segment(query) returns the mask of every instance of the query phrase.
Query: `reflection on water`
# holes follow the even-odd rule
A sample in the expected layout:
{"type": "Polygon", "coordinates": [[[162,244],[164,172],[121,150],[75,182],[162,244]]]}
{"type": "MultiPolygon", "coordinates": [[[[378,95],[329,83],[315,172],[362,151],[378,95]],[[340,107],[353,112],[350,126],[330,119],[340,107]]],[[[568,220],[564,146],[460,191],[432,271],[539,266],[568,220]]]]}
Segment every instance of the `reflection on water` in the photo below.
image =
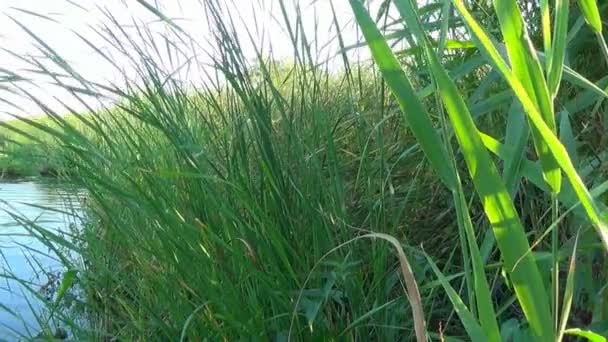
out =
{"type": "MultiPolygon", "coordinates": [[[[80,199],[62,185],[32,182],[22,182],[18,183],[0,183],[0,274],[14,274],[17,278],[31,282],[32,287],[38,289],[49,281],[48,274],[62,272],[61,263],[42,242],[30,236],[27,229],[10,213],[16,214],[34,222],[44,228],[60,232],[66,232],[74,228],[77,221],[74,217],[57,211],[70,212],[79,212],[80,199]]],[[[18,340],[18,336],[25,335],[35,335],[39,330],[35,312],[41,309],[42,304],[17,281],[1,276],[0,281],[0,339],[9,341],[18,340]],[[20,316],[16,318],[8,309],[20,316]]]]}

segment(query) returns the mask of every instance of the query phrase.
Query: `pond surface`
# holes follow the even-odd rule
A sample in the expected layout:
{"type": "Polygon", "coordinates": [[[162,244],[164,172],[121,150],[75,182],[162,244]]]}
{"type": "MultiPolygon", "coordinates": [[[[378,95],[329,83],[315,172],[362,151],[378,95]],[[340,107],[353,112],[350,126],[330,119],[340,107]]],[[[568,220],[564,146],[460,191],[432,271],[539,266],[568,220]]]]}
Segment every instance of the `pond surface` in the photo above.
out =
{"type": "Polygon", "coordinates": [[[53,278],[53,274],[59,277],[63,270],[61,264],[53,252],[40,241],[31,236],[28,230],[12,214],[16,214],[23,218],[33,221],[40,227],[59,232],[68,232],[76,227],[74,217],[54,210],[78,213],[80,200],[66,187],[58,184],[34,182],[0,183],[0,341],[17,341],[22,336],[35,336],[40,330],[36,317],[42,312],[43,304],[22,282],[11,279],[11,275],[26,282],[44,296],[44,290],[53,278]]]}

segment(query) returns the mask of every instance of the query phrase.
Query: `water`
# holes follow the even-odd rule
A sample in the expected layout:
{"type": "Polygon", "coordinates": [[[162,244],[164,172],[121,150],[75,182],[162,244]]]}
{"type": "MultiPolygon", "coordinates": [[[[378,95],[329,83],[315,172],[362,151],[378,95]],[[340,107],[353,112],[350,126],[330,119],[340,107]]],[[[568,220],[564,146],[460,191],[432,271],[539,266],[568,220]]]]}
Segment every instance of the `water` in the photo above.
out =
{"type": "MultiPolygon", "coordinates": [[[[31,286],[40,291],[46,288],[42,285],[49,283],[49,275],[53,274],[60,275],[63,269],[59,261],[49,249],[41,242],[29,235],[28,231],[23,225],[18,223],[7,211],[18,214],[23,217],[36,222],[41,227],[59,232],[66,232],[74,228],[76,223],[74,218],[68,215],[39,207],[51,208],[70,212],[79,210],[79,199],[62,185],[33,182],[20,182],[18,183],[0,183],[0,252],[0,274],[14,274],[17,278],[31,282],[31,286]]],[[[35,315],[43,312],[43,304],[19,282],[5,277],[0,277],[0,341],[18,341],[20,336],[34,336],[40,331],[35,315]],[[19,318],[10,313],[6,309],[12,310],[19,318]]]]}

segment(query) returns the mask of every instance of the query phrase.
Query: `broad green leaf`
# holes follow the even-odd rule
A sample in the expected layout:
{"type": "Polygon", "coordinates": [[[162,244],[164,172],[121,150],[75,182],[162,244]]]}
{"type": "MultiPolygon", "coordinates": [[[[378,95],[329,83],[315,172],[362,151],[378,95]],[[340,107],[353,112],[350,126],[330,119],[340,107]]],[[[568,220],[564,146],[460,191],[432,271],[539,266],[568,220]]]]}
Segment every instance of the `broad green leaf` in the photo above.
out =
{"type": "Polygon", "coordinates": [[[56,297],[53,304],[50,308],[49,319],[50,321],[59,308],[61,302],[65,296],[67,292],[72,286],[76,279],[77,271],[73,269],[70,269],[63,274],[62,280],[58,288],[56,293],[56,297]]]}
{"type": "MultiPolygon", "coordinates": [[[[418,104],[418,100],[410,86],[408,81],[401,71],[397,61],[392,57],[393,62],[389,64],[385,61],[391,60],[392,52],[386,43],[382,44],[384,41],[380,33],[371,20],[368,14],[358,0],[352,0],[351,5],[356,16],[358,22],[370,46],[372,54],[385,78],[395,72],[400,70],[400,82],[391,82],[387,81],[400,102],[408,101],[403,95],[409,96],[410,101],[418,104]],[[398,87],[406,83],[405,90],[410,90],[412,94],[403,94],[398,87]],[[391,66],[391,68],[386,67],[391,66]]],[[[484,309],[484,321],[492,321],[496,328],[497,337],[499,336],[494,313],[493,312],[487,283],[483,274],[483,265],[480,260],[479,253],[477,249],[477,260],[473,262],[476,265],[478,278],[475,283],[480,287],[486,286],[485,296],[482,295],[483,302],[481,307],[484,308],[483,304],[487,303],[488,310],[484,309]]],[[[468,209],[461,205],[459,209],[461,216],[465,221],[468,216],[468,209]]],[[[471,323],[472,327],[468,328],[472,337],[481,332],[475,329],[475,324],[471,323]]],[[[421,107],[419,115],[426,117],[428,115],[421,107]]],[[[476,340],[486,340],[481,333],[476,340]]],[[[450,166],[443,165],[443,168],[453,170],[450,166]]],[[[476,243],[473,240],[470,244],[476,247],[476,243]]],[[[462,197],[459,203],[466,203],[462,197]]],[[[472,231],[472,225],[469,218],[469,226],[472,231]]],[[[469,232],[468,236],[474,236],[474,233],[469,232]]],[[[453,301],[457,303],[456,299],[452,297],[453,301]]],[[[457,308],[458,313],[463,311],[457,308]]],[[[407,107],[402,109],[406,111],[407,107]]]]}
{"type": "Polygon", "coordinates": [[[77,271],[75,270],[68,270],[63,274],[63,278],[57,291],[57,293],[55,301],[55,305],[57,306],[65,296],[67,292],[72,286],[76,278],[77,271]]]}
{"type": "MultiPolygon", "coordinates": [[[[541,115],[544,121],[552,132],[556,133],[556,125],[549,90],[545,81],[542,68],[528,35],[517,2],[513,0],[494,0],[494,5],[499,21],[513,73],[523,86],[528,96],[541,115]]],[[[532,135],[534,144],[543,168],[543,174],[548,185],[554,193],[559,193],[561,185],[561,172],[555,158],[551,154],[545,141],[536,127],[532,126],[532,135]]]]}
{"type": "Polygon", "coordinates": [[[448,39],[446,42],[446,46],[445,44],[446,49],[471,49],[476,47],[474,43],[470,41],[462,41],[458,40],[448,39]]]}
{"type": "Polygon", "coordinates": [[[512,74],[507,65],[485,31],[476,21],[461,1],[454,1],[455,6],[466,22],[469,27],[470,31],[476,38],[480,49],[484,50],[485,54],[491,58],[494,65],[501,73],[520,101],[529,119],[536,128],[541,136],[546,142],[549,149],[571,184],[586,213],[599,235],[606,250],[608,250],[608,230],[592,197],[584,183],[578,174],[571,161],[566,150],[552,130],[543,119],[539,111],[529,97],[524,87],[518,79],[512,74]]]}
{"type": "Polygon", "coordinates": [[[551,16],[550,9],[549,0],[540,0],[541,22],[542,27],[543,43],[545,53],[550,56],[551,52],[551,43],[552,39],[551,34],[551,16]]]}
{"type": "Polygon", "coordinates": [[[479,133],[464,102],[460,96],[458,90],[438,63],[429,57],[432,70],[457,137],[461,147],[477,192],[481,198],[484,210],[493,228],[496,239],[506,266],[510,273],[511,278],[520,303],[532,327],[541,339],[551,336],[551,325],[547,297],[537,265],[531,256],[527,257],[517,268],[513,268],[520,257],[525,254],[529,247],[525,232],[508,192],[486,150],[482,143],[479,133]]]}
{"type": "MultiPolygon", "coordinates": [[[[469,49],[477,49],[474,43],[470,41],[462,40],[450,39],[446,39],[444,42],[443,47],[448,50],[469,49]]],[[[414,45],[404,50],[400,50],[397,54],[402,55],[413,55],[420,52],[421,48],[417,45],[414,45]]],[[[438,48],[442,46],[441,41],[435,41],[431,41],[431,45],[438,48]]],[[[385,38],[387,41],[390,35],[386,35],[385,38]]]]}
{"type": "MultiPolygon", "coordinates": [[[[505,145],[512,147],[512,151],[504,160],[502,179],[512,198],[515,196],[519,188],[519,183],[523,169],[527,166],[525,156],[529,135],[529,127],[521,105],[518,100],[513,100],[508,113],[505,140],[505,145]]],[[[482,249],[485,261],[495,244],[495,239],[493,234],[487,234],[484,239],[482,249]]],[[[538,178],[543,185],[542,172],[538,171],[538,178]]],[[[484,137],[482,133],[482,141],[486,144],[484,137]]],[[[471,106],[470,108],[472,113],[474,113],[471,106]]],[[[489,150],[491,148],[486,145],[489,150]]]]}
{"type": "Polygon", "coordinates": [[[579,0],[579,7],[587,23],[596,33],[601,34],[602,32],[602,23],[597,4],[596,0],[579,0]]]}
{"type": "MultiPolygon", "coordinates": [[[[411,2],[406,0],[394,1],[401,15],[419,42],[424,45],[428,64],[458,140],[476,190],[492,227],[499,247],[524,312],[537,336],[542,339],[550,339],[553,335],[547,296],[538,267],[532,256],[526,252],[530,249],[525,232],[510,196],[482,142],[479,132],[467,107],[455,84],[441,64],[428,43],[427,37],[418,21],[416,10],[411,2]],[[515,267],[516,263],[522,258],[526,260],[515,267]]],[[[479,302],[480,320],[488,339],[500,341],[500,334],[489,295],[484,293],[487,289],[487,284],[479,286],[475,288],[485,295],[479,302]]]]}
{"type": "Polygon", "coordinates": [[[577,336],[586,338],[588,341],[595,342],[604,342],[608,341],[607,338],[600,335],[591,331],[586,330],[582,330],[578,328],[573,328],[565,330],[565,334],[573,336],[577,336]]]}

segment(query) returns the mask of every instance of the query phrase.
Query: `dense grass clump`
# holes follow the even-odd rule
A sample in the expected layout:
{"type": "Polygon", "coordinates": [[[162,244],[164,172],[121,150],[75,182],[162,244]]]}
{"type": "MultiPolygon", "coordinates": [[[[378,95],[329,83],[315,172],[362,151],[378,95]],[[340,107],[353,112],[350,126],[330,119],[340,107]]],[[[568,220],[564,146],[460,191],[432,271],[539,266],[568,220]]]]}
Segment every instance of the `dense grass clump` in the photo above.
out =
{"type": "MultiPolygon", "coordinates": [[[[196,65],[201,46],[174,21],[146,1],[138,1],[165,25],[168,33],[156,37],[147,24],[135,21],[135,31],[127,30],[110,14],[102,34],[114,54],[128,57],[137,79],[109,85],[86,81],[47,44],[39,45],[42,53],[76,85],[59,82],[73,99],[117,97],[113,105],[85,114],[72,111],[66,116],[42,105],[46,119],[4,123],[15,136],[10,140],[29,139],[33,157],[43,155],[74,184],[88,192],[81,233],[68,237],[40,234],[50,245],[70,250],[64,286],[78,289],[81,311],[57,310],[64,294],[60,291],[49,314],[58,316],[78,339],[161,340],[424,340],[462,339],[480,341],[561,340],[565,334],[599,336],[608,332],[605,252],[607,247],[605,150],[599,145],[606,128],[593,120],[604,111],[606,78],[591,78],[571,67],[584,64],[583,47],[569,48],[580,32],[607,51],[595,2],[580,1],[581,12],[562,0],[533,4],[496,0],[493,5],[441,2],[415,6],[409,1],[385,1],[374,14],[358,0],[349,2],[374,63],[354,62],[338,28],[335,32],[343,65],[337,72],[318,60],[300,23],[307,18],[282,13],[294,47],[293,61],[275,61],[253,39],[235,34],[236,14],[217,1],[202,2],[214,33],[210,65],[196,65]],[[206,82],[186,85],[177,75],[174,59],[206,70],[206,82]],[[258,58],[248,62],[242,47],[243,39],[251,39],[258,58]],[[157,38],[172,47],[168,61],[155,45],[157,38]],[[390,49],[392,40],[406,43],[406,50],[390,49]]],[[[112,62],[107,52],[80,36],[98,55],[112,62]]],[[[34,72],[49,73],[42,61],[32,60],[34,72]]],[[[21,160],[15,146],[10,161],[21,160]]]]}

